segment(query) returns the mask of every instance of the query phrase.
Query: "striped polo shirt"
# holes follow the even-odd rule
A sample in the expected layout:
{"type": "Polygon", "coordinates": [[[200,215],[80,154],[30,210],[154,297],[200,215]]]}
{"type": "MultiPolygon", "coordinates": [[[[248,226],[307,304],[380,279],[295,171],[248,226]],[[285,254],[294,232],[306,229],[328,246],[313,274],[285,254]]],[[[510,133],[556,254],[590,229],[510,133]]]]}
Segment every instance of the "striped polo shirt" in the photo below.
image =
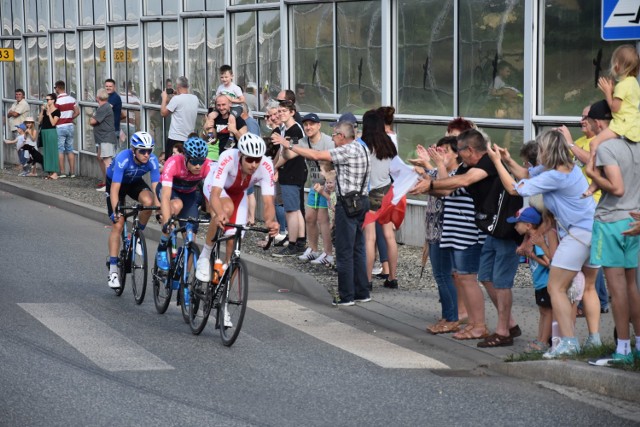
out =
{"type": "Polygon", "coordinates": [[[57,124],[57,127],[68,125],[73,125],[73,119],[74,109],[76,105],[76,100],[72,97],[65,93],[62,93],[57,96],[56,105],[61,114],[60,118],[57,124]]]}

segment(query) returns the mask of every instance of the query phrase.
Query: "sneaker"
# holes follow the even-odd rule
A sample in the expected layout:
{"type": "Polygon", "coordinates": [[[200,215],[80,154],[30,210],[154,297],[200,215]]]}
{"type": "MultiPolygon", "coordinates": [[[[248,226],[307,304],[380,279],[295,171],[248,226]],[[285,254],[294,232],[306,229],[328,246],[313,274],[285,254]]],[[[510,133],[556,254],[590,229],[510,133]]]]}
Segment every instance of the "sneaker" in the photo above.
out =
{"type": "Polygon", "coordinates": [[[372,270],[372,275],[377,275],[382,273],[383,269],[382,270],[382,265],[378,262],[376,262],[372,270]]]}
{"type": "Polygon", "coordinates": [[[19,174],[18,176],[22,177],[26,177],[28,174],[29,173],[24,171],[20,173],[19,174]]]}
{"type": "Polygon", "coordinates": [[[108,282],[108,286],[113,289],[119,289],[121,286],[119,280],[118,273],[113,272],[115,273],[110,273],[108,282]]]}
{"type": "Polygon", "coordinates": [[[107,184],[103,181],[100,182],[96,184],[96,188],[99,188],[107,186],[105,185],[107,184]]]}
{"type": "Polygon", "coordinates": [[[365,298],[356,298],[355,297],[354,302],[359,303],[366,303],[371,301],[372,299],[371,297],[367,297],[365,298]]]}
{"type": "Polygon", "coordinates": [[[200,257],[197,262],[196,269],[196,279],[202,282],[209,282],[211,279],[211,269],[210,260],[206,257],[200,257]]]}
{"type": "Polygon", "coordinates": [[[545,359],[554,359],[562,357],[577,355],[580,351],[579,346],[575,338],[561,338],[558,345],[544,353],[542,357],[545,359]]]}
{"type": "Polygon", "coordinates": [[[299,253],[297,249],[294,247],[297,246],[292,244],[287,246],[276,252],[272,252],[272,256],[281,258],[284,257],[297,256],[299,253]]]}
{"type": "Polygon", "coordinates": [[[589,335],[585,342],[583,346],[583,350],[585,350],[595,348],[602,346],[602,343],[598,334],[598,336],[589,335]]]}
{"type": "Polygon", "coordinates": [[[391,289],[398,289],[398,284],[397,279],[392,279],[394,280],[385,280],[383,287],[391,289]]]}
{"type": "Polygon", "coordinates": [[[315,259],[311,261],[311,264],[317,265],[321,265],[330,266],[333,264],[334,260],[333,256],[329,255],[328,255],[324,252],[323,252],[315,259]]]}
{"type": "Polygon", "coordinates": [[[156,255],[156,260],[157,266],[159,270],[168,271],[169,267],[169,261],[165,250],[159,250],[157,254],[156,255]]]}
{"type": "Polygon", "coordinates": [[[142,246],[139,241],[137,241],[135,246],[136,246],[135,250],[137,255],[140,256],[144,255],[143,254],[142,250],[142,246]]]}
{"type": "Polygon", "coordinates": [[[65,174],[61,174],[57,176],[59,177],[57,178],[62,179],[67,178],[67,175],[65,174]]]}
{"type": "Polygon", "coordinates": [[[378,279],[385,280],[387,280],[389,278],[389,274],[380,273],[378,274],[373,274],[374,277],[378,279]]]}
{"type": "Polygon", "coordinates": [[[634,356],[633,352],[628,353],[630,354],[625,355],[615,352],[610,356],[597,359],[591,359],[587,362],[591,365],[596,366],[602,366],[625,365],[630,365],[634,363],[634,356]]]}
{"type": "Polygon", "coordinates": [[[233,324],[231,320],[230,314],[228,310],[228,307],[225,306],[224,311],[224,326],[227,328],[232,328],[233,326],[233,324]]]}
{"type": "Polygon", "coordinates": [[[106,186],[101,186],[103,187],[98,187],[97,186],[96,191],[102,192],[106,192],[106,186]]]}
{"type": "Polygon", "coordinates": [[[334,300],[332,303],[333,306],[354,306],[355,304],[355,302],[354,301],[350,301],[334,300]]]}
{"type": "Polygon", "coordinates": [[[321,255],[319,252],[314,252],[310,247],[308,248],[307,248],[303,254],[298,257],[301,261],[312,261],[316,259],[321,255]]]}
{"type": "Polygon", "coordinates": [[[285,233],[278,233],[274,238],[274,246],[287,246],[288,244],[288,235],[285,233]]]}

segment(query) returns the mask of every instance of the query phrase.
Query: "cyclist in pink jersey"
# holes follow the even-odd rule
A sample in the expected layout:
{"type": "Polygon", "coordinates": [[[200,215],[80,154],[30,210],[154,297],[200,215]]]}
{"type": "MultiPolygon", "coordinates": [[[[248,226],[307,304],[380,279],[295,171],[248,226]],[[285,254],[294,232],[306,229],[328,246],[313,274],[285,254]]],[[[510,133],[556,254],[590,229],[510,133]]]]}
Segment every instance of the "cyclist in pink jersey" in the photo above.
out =
{"type": "MultiPolygon", "coordinates": [[[[263,200],[265,224],[270,231],[269,235],[274,236],[278,233],[279,225],[275,218],[274,196],[275,192],[273,164],[269,158],[265,156],[266,145],[263,139],[256,135],[248,133],[241,136],[238,142],[238,149],[231,149],[224,151],[221,155],[216,169],[212,169],[205,181],[203,191],[209,205],[209,210],[212,214],[212,226],[214,222],[218,227],[209,226],[203,250],[197,262],[196,278],[201,281],[209,281],[211,277],[210,255],[213,247],[212,242],[217,227],[221,228],[227,223],[240,224],[246,224],[247,216],[247,189],[254,184],[260,185],[263,200]]],[[[228,240],[226,254],[228,263],[233,247],[233,240],[228,240]]],[[[234,233],[235,229],[229,229],[226,233],[234,233]]]]}
{"type": "MultiPolygon", "coordinates": [[[[161,211],[163,224],[161,237],[156,258],[159,269],[167,271],[169,267],[169,261],[166,254],[169,232],[169,220],[174,215],[183,218],[198,218],[198,208],[202,195],[198,188],[199,183],[203,181],[215,163],[206,158],[207,152],[207,143],[199,137],[190,137],[184,144],[184,154],[175,154],[166,160],[161,177],[161,182],[157,185],[156,190],[161,206],[161,211]]],[[[193,224],[193,231],[197,234],[198,224],[193,224]]]]}

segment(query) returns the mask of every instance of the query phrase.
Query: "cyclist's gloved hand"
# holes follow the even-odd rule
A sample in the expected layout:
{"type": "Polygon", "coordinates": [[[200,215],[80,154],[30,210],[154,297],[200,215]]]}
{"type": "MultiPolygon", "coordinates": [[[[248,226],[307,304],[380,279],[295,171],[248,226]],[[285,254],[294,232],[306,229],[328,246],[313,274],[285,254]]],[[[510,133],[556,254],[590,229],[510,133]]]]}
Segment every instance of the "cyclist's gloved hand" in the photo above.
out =
{"type": "Polygon", "coordinates": [[[170,231],[170,223],[168,222],[162,225],[162,231],[164,234],[168,234],[170,231]]]}
{"type": "Polygon", "coordinates": [[[114,212],[115,213],[111,213],[110,217],[111,221],[115,224],[119,219],[120,215],[114,212]]]}

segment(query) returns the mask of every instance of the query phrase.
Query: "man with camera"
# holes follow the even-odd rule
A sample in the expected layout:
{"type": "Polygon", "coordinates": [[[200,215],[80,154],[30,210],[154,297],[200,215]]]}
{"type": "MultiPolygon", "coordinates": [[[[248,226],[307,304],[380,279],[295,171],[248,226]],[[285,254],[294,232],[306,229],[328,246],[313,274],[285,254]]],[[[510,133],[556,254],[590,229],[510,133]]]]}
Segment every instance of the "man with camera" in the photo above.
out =
{"type": "MultiPolygon", "coordinates": [[[[278,257],[299,256],[305,252],[305,232],[304,217],[302,213],[304,192],[303,188],[307,177],[307,168],[304,158],[300,157],[287,158],[282,150],[275,167],[278,172],[278,181],[280,185],[284,207],[289,239],[289,245],[271,255],[278,257]]],[[[274,131],[272,135],[272,141],[276,144],[282,145],[286,143],[296,144],[304,136],[302,128],[294,119],[296,108],[294,103],[290,101],[282,101],[278,108],[278,114],[282,124],[279,130],[274,131]]]]}
{"type": "Polygon", "coordinates": [[[338,273],[338,293],[333,302],[333,306],[353,306],[356,302],[363,303],[371,300],[368,285],[364,237],[362,226],[365,214],[369,210],[368,191],[370,171],[369,152],[367,148],[355,140],[355,128],[351,122],[339,121],[336,125],[332,136],[335,144],[335,149],[319,151],[314,149],[301,147],[283,139],[273,141],[300,156],[311,160],[331,162],[336,166],[338,189],[338,201],[335,214],[336,236],[340,236],[336,241],[336,262],[338,273]]]}
{"type": "Polygon", "coordinates": [[[189,81],[185,76],[181,76],[176,79],[176,89],[166,88],[161,95],[161,114],[164,118],[171,116],[171,122],[167,140],[165,146],[165,158],[169,158],[173,154],[172,150],[175,143],[184,143],[188,138],[188,136],[195,128],[199,103],[198,98],[194,95],[189,93],[189,81]]]}

